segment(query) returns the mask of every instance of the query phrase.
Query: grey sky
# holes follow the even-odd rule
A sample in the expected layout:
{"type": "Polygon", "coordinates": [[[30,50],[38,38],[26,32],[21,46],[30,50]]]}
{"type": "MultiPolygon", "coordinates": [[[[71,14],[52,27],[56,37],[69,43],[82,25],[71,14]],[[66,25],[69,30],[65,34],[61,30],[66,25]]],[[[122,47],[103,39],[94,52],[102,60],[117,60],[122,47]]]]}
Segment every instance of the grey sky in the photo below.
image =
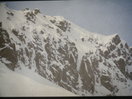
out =
{"type": "Polygon", "coordinates": [[[7,2],[7,5],[11,8],[19,10],[21,9],[28,8],[32,9],[37,8],[39,8],[43,14],[54,16],[54,15],[61,16],[62,16],[80,26],[88,30],[88,31],[100,33],[105,34],[111,34],[118,33],[123,40],[127,41],[128,45],[132,46],[132,4],[132,0],[65,0],[63,1],[31,1],[7,2]]]}

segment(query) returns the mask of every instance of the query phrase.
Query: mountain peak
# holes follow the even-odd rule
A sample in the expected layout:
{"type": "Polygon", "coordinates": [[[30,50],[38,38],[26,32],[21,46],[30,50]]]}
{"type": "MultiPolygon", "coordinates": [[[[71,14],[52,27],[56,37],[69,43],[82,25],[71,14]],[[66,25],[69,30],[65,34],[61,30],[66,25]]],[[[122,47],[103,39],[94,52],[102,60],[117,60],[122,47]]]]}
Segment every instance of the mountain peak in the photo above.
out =
{"type": "Polygon", "coordinates": [[[25,72],[25,68],[26,68],[34,72],[64,88],[76,94],[81,95],[123,95],[123,94],[127,95],[131,95],[131,91],[132,85],[129,84],[130,79],[132,79],[131,69],[132,65],[132,59],[131,50],[127,44],[122,41],[118,34],[106,35],[95,33],[90,32],[80,27],[61,16],[51,16],[45,15],[45,16],[41,14],[39,9],[30,10],[28,9],[24,11],[22,10],[19,11],[10,9],[5,9],[3,6],[0,10],[1,15],[0,16],[0,58],[1,56],[0,62],[6,65],[10,69],[15,71],[13,72],[21,71],[25,72]]]}
{"type": "Polygon", "coordinates": [[[112,41],[113,42],[117,45],[118,44],[121,42],[120,38],[118,34],[114,34],[112,41]]]}

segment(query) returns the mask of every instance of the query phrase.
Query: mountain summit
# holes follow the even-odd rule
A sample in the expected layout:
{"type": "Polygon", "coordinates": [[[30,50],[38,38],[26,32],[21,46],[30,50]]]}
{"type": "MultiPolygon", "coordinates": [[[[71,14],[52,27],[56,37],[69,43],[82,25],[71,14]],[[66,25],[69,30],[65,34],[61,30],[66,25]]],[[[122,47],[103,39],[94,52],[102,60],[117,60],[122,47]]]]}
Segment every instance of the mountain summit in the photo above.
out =
{"type": "Polygon", "coordinates": [[[112,95],[132,95],[132,48],[128,46],[126,42],[120,38],[119,34],[107,35],[103,35],[95,33],[92,33],[80,27],[69,21],[63,17],[59,16],[50,16],[41,14],[40,10],[38,9],[31,10],[27,8],[19,11],[10,9],[4,4],[0,4],[0,14],[1,12],[0,19],[0,62],[5,65],[10,69],[15,72],[24,71],[24,68],[31,70],[45,78],[50,81],[62,87],[67,90],[72,92],[78,95],[82,95],[86,96],[91,95],[95,96],[99,95],[103,96],[112,95]]]}

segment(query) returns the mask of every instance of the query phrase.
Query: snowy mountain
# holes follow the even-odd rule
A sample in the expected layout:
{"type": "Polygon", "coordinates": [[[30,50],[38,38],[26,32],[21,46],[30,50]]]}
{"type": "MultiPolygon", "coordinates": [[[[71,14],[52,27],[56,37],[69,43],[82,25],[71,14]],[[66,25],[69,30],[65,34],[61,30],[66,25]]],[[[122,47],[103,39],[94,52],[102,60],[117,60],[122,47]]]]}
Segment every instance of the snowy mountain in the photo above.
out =
{"type": "Polygon", "coordinates": [[[4,4],[0,4],[0,13],[2,13],[0,16],[0,62],[6,65],[7,67],[15,72],[21,72],[25,70],[24,68],[28,68],[31,71],[40,75],[50,81],[69,91],[70,91],[78,95],[86,95],[84,96],[92,95],[94,96],[99,95],[103,96],[110,95],[131,95],[132,93],[132,48],[128,46],[126,42],[120,38],[119,34],[107,35],[103,35],[95,33],[92,33],[78,26],[64,18],[60,16],[50,16],[41,14],[39,9],[30,10],[27,8],[23,10],[18,11],[16,10],[10,9],[4,4]]]}

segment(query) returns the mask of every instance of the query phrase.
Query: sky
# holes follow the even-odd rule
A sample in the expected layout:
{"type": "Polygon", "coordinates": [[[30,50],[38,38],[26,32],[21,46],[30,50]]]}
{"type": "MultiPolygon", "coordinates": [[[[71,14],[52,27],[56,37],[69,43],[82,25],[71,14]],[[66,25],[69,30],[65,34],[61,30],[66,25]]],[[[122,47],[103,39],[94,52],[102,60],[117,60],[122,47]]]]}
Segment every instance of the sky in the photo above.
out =
{"type": "Polygon", "coordinates": [[[55,16],[62,16],[67,19],[78,25],[87,30],[91,32],[95,32],[97,33],[109,35],[110,34],[115,34],[115,33],[119,34],[120,37],[127,42],[129,46],[132,46],[132,0],[58,0],[60,1],[55,0],[47,1],[49,0],[45,1],[21,1],[7,2],[8,7],[11,8],[18,10],[25,9],[23,8],[28,8],[32,9],[39,8],[42,14],[46,15],[55,16]]]}

